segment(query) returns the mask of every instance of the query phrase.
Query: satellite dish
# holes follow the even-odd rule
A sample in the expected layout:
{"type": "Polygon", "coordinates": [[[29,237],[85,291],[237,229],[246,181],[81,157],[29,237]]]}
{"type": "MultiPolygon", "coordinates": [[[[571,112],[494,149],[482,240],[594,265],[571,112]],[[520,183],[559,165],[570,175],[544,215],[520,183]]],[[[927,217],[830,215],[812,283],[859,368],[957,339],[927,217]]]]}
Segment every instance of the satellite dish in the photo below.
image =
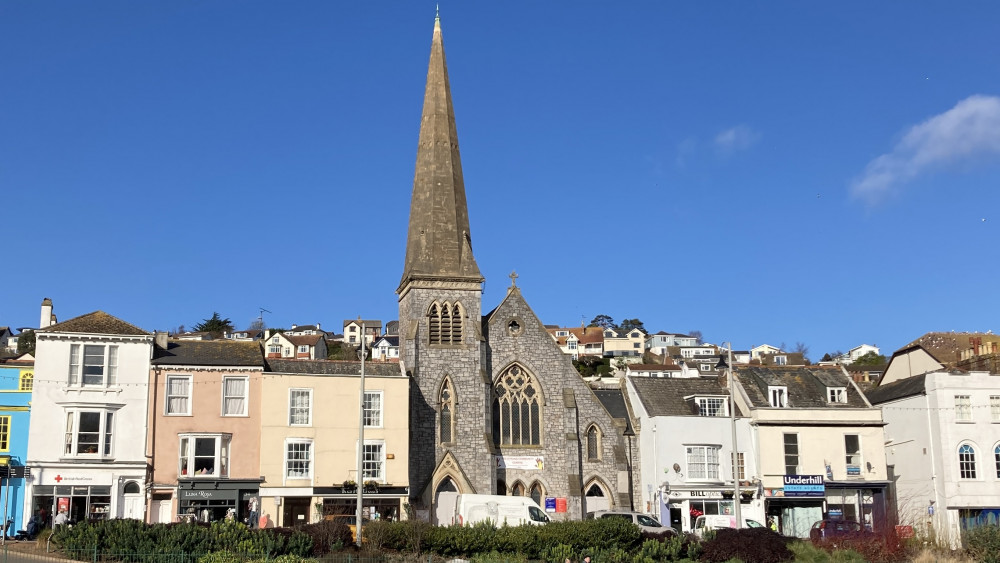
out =
{"type": "Polygon", "coordinates": [[[680,465],[678,463],[674,463],[673,466],[674,471],[679,473],[681,468],[680,469],[680,465]]]}

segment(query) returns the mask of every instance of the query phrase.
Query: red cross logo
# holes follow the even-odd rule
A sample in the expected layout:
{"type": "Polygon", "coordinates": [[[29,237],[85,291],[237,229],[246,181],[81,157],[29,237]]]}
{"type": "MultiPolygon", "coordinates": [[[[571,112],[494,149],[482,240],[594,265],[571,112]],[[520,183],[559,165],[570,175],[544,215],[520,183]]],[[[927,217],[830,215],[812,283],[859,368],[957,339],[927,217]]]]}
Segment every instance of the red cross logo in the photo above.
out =
{"type": "Polygon", "coordinates": [[[64,479],[61,477],[62,476],[57,474],[57,476],[53,479],[58,483],[59,483],[64,479]]]}

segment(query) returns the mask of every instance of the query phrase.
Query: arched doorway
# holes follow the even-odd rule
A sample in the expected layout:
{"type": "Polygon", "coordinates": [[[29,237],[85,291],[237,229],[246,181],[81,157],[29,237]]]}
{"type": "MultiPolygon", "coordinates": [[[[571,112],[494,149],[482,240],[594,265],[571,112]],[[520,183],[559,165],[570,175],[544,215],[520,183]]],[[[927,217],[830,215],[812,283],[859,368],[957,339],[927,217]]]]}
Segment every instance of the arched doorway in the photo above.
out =
{"type": "Polygon", "coordinates": [[[450,476],[446,476],[440,481],[435,489],[434,496],[434,508],[435,514],[434,523],[441,525],[449,525],[453,523],[456,500],[456,493],[460,492],[458,486],[450,476]]]}
{"type": "Polygon", "coordinates": [[[586,512],[592,512],[610,509],[611,505],[610,499],[605,490],[598,482],[592,481],[585,490],[586,512]]]}
{"type": "Polygon", "coordinates": [[[142,493],[142,489],[138,482],[134,481],[127,481],[122,488],[123,497],[123,501],[121,505],[120,518],[131,519],[144,520],[145,510],[145,498],[142,493]]]}

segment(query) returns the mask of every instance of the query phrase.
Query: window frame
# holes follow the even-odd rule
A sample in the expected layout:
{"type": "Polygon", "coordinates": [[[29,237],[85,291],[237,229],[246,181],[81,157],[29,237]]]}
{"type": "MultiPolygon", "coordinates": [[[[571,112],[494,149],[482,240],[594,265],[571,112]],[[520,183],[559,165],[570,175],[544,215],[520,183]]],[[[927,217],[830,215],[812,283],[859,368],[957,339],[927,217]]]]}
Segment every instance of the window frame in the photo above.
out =
{"type": "Polygon", "coordinates": [[[365,390],[362,405],[363,412],[362,416],[365,428],[384,428],[384,416],[385,412],[384,405],[384,394],[383,390],[365,390]],[[378,397],[378,405],[377,409],[369,409],[368,404],[370,395],[372,397],[378,397]],[[369,410],[371,410],[378,417],[377,424],[369,424],[369,410]]]}
{"type": "Polygon", "coordinates": [[[313,422],[313,388],[308,388],[293,387],[288,389],[288,427],[311,427],[313,422]],[[307,397],[307,404],[305,408],[307,422],[303,423],[294,423],[295,409],[302,409],[302,407],[295,406],[293,399],[294,394],[305,392],[307,397]]]}
{"type": "Polygon", "coordinates": [[[722,480],[720,468],[720,461],[721,445],[703,444],[685,444],[685,458],[687,479],[692,481],[711,482],[722,480]],[[696,460],[692,463],[692,454],[695,454],[699,451],[703,453],[703,461],[696,460]],[[704,468],[704,475],[697,474],[693,469],[701,466],[704,468]],[[714,453],[714,464],[712,463],[713,455],[714,453]]]}
{"type": "Polygon", "coordinates": [[[698,406],[698,415],[704,417],[724,417],[729,416],[729,401],[727,397],[704,396],[695,398],[696,405],[698,406]],[[714,414],[706,414],[708,410],[705,405],[714,401],[721,401],[717,409],[714,414]]]}
{"type": "Polygon", "coordinates": [[[955,407],[954,406],[955,417],[955,421],[959,423],[966,423],[973,422],[972,406],[971,395],[965,394],[954,395],[955,407]],[[961,404],[960,401],[964,401],[961,404]]]}
{"type": "Polygon", "coordinates": [[[768,386],[768,393],[769,405],[773,408],[788,408],[788,394],[786,386],[768,386]],[[776,398],[776,393],[778,394],[776,398]]]}
{"type": "Polygon", "coordinates": [[[499,447],[508,446],[526,448],[538,448],[544,446],[543,438],[544,430],[544,396],[538,379],[521,365],[515,363],[503,370],[498,377],[493,380],[491,401],[492,409],[492,431],[494,444],[499,447]],[[514,377],[515,385],[508,384],[506,380],[514,377]],[[522,383],[516,384],[517,378],[523,378],[522,383]],[[515,404],[519,413],[514,417],[515,404]],[[527,430],[523,427],[526,420],[528,424],[527,430]],[[499,388],[503,388],[503,394],[497,392],[499,388]],[[516,433],[519,440],[513,441],[516,433]],[[507,419],[505,428],[505,414],[507,419]]]}
{"type": "Polygon", "coordinates": [[[18,391],[33,391],[34,370],[24,370],[20,372],[19,376],[18,391]]]}
{"type": "Polygon", "coordinates": [[[847,387],[827,387],[827,398],[829,403],[834,403],[847,404],[847,387]]]}
{"type": "MultiPolygon", "coordinates": [[[[117,387],[117,375],[119,360],[119,346],[115,344],[107,344],[79,342],[70,344],[69,369],[67,379],[67,386],[76,389],[97,389],[117,387]],[[85,377],[94,377],[95,374],[86,374],[87,367],[96,368],[97,364],[87,364],[87,348],[101,348],[101,383],[85,383],[85,377]]],[[[94,353],[88,357],[97,357],[94,353]]]]}
{"type": "Polygon", "coordinates": [[[958,478],[961,480],[979,480],[978,475],[976,455],[976,449],[972,444],[966,443],[962,443],[957,450],[958,458],[958,478]]]}
{"type": "Polygon", "coordinates": [[[745,453],[746,452],[739,451],[735,452],[731,452],[731,463],[729,470],[732,471],[732,462],[733,458],[732,456],[736,456],[737,479],[741,481],[746,480],[745,453]]]}
{"type": "Polygon", "coordinates": [[[193,408],[192,409],[193,395],[193,375],[178,374],[178,375],[166,375],[164,391],[164,416],[192,416],[193,408]],[[171,398],[179,398],[179,395],[171,395],[170,390],[170,383],[172,379],[183,379],[187,380],[187,393],[184,397],[186,400],[186,408],[185,412],[171,412],[170,407],[170,402],[171,398]]]}
{"type": "Polygon", "coordinates": [[[586,443],[587,461],[599,461],[603,458],[602,453],[602,433],[597,424],[591,424],[588,428],[586,434],[586,443]]]}
{"type": "Polygon", "coordinates": [[[12,424],[12,415],[0,415],[0,452],[10,452],[10,440],[12,424]]]}
{"type": "Polygon", "coordinates": [[[443,381],[438,396],[438,426],[437,441],[441,444],[453,444],[455,441],[455,410],[456,400],[454,387],[450,377],[446,376],[443,381]],[[447,441],[445,438],[445,428],[447,428],[447,441]],[[447,411],[447,421],[444,419],[447,411]]]}
{"type": "Polygon", "coordinates": [[[845,471],[848,466],[856,466],[860,469],[864,464],[861,434],[844,434],[845,462],[845,471]],[[852,454],[848,447],[848,439],[852,437],[856,439],[857,448],[856,453],[852,454]],[[852,456],[856,458],[857,463],[851,463],[852,456]]]}
{"type": "Polygon", "coordinates": [[[249,376],[230,376],[222,376],[220,393],[221,399],[221,417],[245,417],[249,416],[249,376]],[[242,380],[244,384],[242,397],[243,401],[243,408],[241,413],[227,413],[226,403],[228,399],[233,399],[240,398],[234,395],[230,396],[226,394],[226,382],[230,380],[242,380]]]}
{"type": "Polygon", "coordinates": [[[991,423],[1000,423],[1000,395],[990,395],[990,401],[991,423]]]}
{"type": "Polygon", "coordinates": [[[365,439],[362,451],[363,458],[362,465],[362,483],[371,480],[381,483],[386,483],[386,458],[385,441],[381,439],[365,439]],[[369,447],[378,447],[378,459],[374,461],[366,461],[369,447]],[[375,477],[369,477],[367,472],[368,468],[365,464],[375,464],[379,474],[375,477]]]}
{"type": "Polygon", "coordinates": [[[798,433],[783,433],[783,460],[785,475],[795,475],[800,474],[801,461],[801,457],[799,437],[798,433]],[[789,446],[793,446],[795,449],[794,453],[789,453],[789,446]],[[793,438],[794,444],[790,444],[789,437],[793,438]],[[794,459],[794,465],[789,464],[790,459],[794,459]],[[790,473],[789,470],[790,467],[794,467],[794,472],[790,473]]]}
{"type": "Polygon", "coordinates": [[[301,437],[289,437],[284,440],[283,457],[283,480],[311,480],[314,478],[315,464],[315,456],[314,439],[301,437]],[[291,460],[288,458],[290,453],[289,448],[294,445],[304,445],[308,447],[304,450],[308,455],[308,459],[304,460],[294,460],[295,462],[307,464],[306,475],[302,476],[297,474],[293,476],[289,474],[291,460]]]}
{"type": "Polygon", "coordinates": [[[307,353],[309,352],[309,345],[299,345],[297,351],[298,354],[307,353]]]}
{"type": "Polygon", "coordinates": [[[233,456],[232,449],[232,433],[210,433],[188,432],[178,434],[177,467],[177,474],[179,479],[229,479],[233,456]],[[195,474],[196,460],[200,457],[206,457],[197,455],[197,440],[209,440],[214,440],[213,467],[213,473],[195,474]],[[186,440],[189,446],[186,455],[182,455],[186,440]],[[193,468],[190,474],[186,473],[188,467],[193,468]],[[184,466],[185,457],[187,457],[187,467],[184,466]]]}
{"type": "Polygon", "coordinates": [[[118,409],[98,406],[75,406],[64,409],[64,437],[61,458],[88,459],[112,459],[115,453],[114,446],[115,426],[118,409]],[[99,414],[98,432],[86,432],[86,434],[97,434],[97,441],[96,452],[79,452],[80,444],[80,418],[82,414],[99,414]],[[108,429],[109,421],[110,416],[110,430],[108,429]]]}

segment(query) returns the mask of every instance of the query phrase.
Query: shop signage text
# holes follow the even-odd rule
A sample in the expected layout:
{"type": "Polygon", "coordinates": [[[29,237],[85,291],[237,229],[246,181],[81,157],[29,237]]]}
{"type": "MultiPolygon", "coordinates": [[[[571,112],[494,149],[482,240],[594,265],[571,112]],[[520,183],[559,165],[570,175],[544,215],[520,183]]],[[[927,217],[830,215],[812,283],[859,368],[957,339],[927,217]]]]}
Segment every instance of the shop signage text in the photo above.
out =
{"type": "Polygon", "coordinates": [[[183,500],[235,500],[237,491],[233,490],[191,490],[181,489],[180,493],[180,498],[183,500]]]}
{"type": "Polygon", "coordinates": [[[823,497],[825,494],[825,487],[823,475],[785,475],[783,478],[783,496],[788,497],[823,497]]]}

